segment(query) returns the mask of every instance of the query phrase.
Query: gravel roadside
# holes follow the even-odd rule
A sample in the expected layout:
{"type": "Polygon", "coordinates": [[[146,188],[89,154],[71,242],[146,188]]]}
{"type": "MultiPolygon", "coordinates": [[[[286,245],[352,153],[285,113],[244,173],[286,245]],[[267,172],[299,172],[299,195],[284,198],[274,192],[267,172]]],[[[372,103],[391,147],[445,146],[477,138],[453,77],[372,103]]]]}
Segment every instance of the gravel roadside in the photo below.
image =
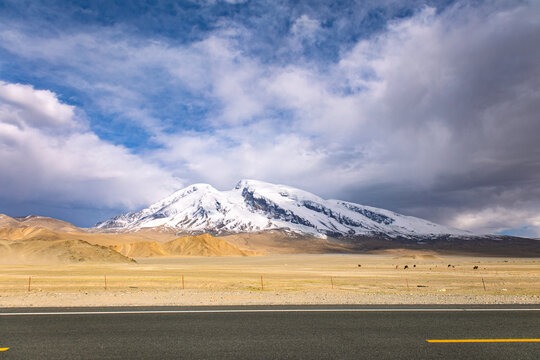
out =
{"type": "Polygon", "coordinates": [[[70,293],[37,292],[25,294],[0,294],[0,307],[81,307],[88,306],[178,306],[201,305],[296,305],[341,304],[540,304],[540,296],[536,295],[467,295],[445,294],[422,294],[404,293],[394,294],[372,293],[361,293],[346,291],[297,291],[293,292],[273,291],[213,291],[179,290],[157,291],[152,292],[135,290],[128,291],[89,293],[82,292],[70,293]]]}

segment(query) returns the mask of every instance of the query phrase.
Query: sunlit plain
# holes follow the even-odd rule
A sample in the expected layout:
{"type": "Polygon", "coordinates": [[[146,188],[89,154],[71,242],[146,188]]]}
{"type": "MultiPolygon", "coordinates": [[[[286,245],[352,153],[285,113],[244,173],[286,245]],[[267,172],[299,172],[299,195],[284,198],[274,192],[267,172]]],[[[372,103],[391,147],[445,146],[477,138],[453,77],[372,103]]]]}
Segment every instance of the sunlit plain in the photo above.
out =
{"type": "Polygon", "coordinates": [[[271,303],[340,303],[417,302],[431,301],[447,303],[458,302],[540,302],[540,260],[519,258],[487,258],[423,255],[395,255],[271,255],[263,257],[225,257],[217,258],[191,257],[138,259],[138,264],[60,265],[23,266],[19,265],[0,266],[0,306],[150,305],[181,305],[271,303]]]}

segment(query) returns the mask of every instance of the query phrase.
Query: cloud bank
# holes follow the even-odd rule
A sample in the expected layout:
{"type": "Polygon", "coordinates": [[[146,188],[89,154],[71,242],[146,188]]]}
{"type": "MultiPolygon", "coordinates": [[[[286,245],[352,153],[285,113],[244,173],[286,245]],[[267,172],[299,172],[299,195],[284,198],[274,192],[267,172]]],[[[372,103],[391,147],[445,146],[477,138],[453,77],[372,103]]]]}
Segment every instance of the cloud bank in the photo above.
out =
{"type": "Polygon", "coordinates": [[[124,147],[104,142],[88,129],[85,121],[77,116],[75,107],[61,103],[55,94],[47,90],[37,90],[28,85],[12,84],[0,81],[0,157],[2,161],[2,174],[0,178],[1,198],[8,203],[20,203],[31,202],[46,203],[51,207],[73,207],[82,206],[101,208],[120,206],[129,207],[137,207],[148,203],[157,197],[166,195],[180,184],[168,172],[133,154],[124,147]]]}
{"type": "Polygon", "coordinates": [[[1,158],[24,174],[40,169],[39,181],[17,181],[13,175],[1,174],[0,183],[6,185],[0,195],[14,203],[17,199],[75,203],[91,208],[102,203],[111,208],[133,209],[157,198],[174,187],[204,181],[223,189],[231,188],[239,178],[253,178],[297,186],[321,195],[382,207],[449,225],[481,232],[503,232],[540,237],[538,218],[540,203],[540,117],[540,10],[535,3],[492,2],[479,5],[458,2],[449,6],[418,4],[405,11],[404,4],[393,2],[376,7],[366,3],[362,9],[350,9],[356,18],[343,20],[322,8],[285,4],[263,17],[243,16],[243,11],[257,12],[250,3],[220,4],[214,6],[233,6],[230,15],[201,22],[209,27],[187,37],[156,31],[138,33],[129,22],[83,25],[76,31],[49,31],[36,36],[34,25],[15,20],[0,28],[0,47],[26,71],[32,67],[30,82],[55,92],[39,90],[4,77],[0,94],[2,103],[1,158]],[[352,24],[365,24],[356,33],[352,24]],[[57,94],[63,94],[67,101],[60,101],[57,94]],[[268,34],[279,33],[279,40],[268,34]]]}

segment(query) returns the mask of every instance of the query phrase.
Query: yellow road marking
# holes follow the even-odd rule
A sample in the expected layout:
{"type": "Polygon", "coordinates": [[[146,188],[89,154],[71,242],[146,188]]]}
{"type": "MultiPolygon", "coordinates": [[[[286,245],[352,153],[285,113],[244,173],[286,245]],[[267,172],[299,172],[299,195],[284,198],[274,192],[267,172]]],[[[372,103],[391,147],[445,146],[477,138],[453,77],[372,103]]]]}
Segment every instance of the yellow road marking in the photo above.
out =
{"type": "Polygon", "coordinates": [[[6,348],[0,348],[0,352],[9,350],[11,348],[8,347],[4,347],[6,348]]]}
{"type": "Polygon", "coordinates": [[[428,339],[427,342],[432,343],[481,343],[502,342],[540,342],[540,339],[448,339],[434,340],[428,339]]]}

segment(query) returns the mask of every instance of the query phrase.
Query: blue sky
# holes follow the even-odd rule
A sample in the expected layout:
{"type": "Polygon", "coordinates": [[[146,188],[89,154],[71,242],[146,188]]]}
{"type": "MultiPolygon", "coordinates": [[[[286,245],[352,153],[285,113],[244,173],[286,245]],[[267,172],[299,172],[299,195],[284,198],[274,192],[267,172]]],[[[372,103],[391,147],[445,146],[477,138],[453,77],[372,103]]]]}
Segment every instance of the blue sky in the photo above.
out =
{"type": "Polygon", "coordinates": [[[0,157],[6,170],[0,174],[0,212],[15,216],[33,213],[58,217],[85,227],[120,212],[138,209],[187,184],[205,181],[220,189],[231,189],[240,178],[252,178],[296,186],[328,198],[339,198],[388,209],[479,232],[500,232],[530,236],[540,236],[540,147],[536,138],[539,132],[540,14],[538,3],[521,1],[182,1],[17,1],[0,1],[0,157]]]}

